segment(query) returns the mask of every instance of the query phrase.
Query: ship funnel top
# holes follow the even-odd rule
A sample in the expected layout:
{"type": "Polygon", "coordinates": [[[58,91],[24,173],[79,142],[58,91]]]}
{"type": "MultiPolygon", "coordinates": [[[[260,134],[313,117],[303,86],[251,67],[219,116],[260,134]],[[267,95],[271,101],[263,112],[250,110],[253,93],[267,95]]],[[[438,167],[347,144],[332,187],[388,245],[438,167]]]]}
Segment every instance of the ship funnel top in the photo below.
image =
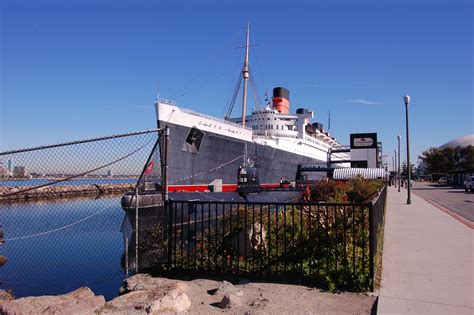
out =
{"type": "Polygon", "coordinates": [[[273,109],[274,109],[283,114],[288,114],[289,112],[289,105],[290,107],[289,98],[289,90],[283,87],[275,87],[273,90],[273,109]]]}

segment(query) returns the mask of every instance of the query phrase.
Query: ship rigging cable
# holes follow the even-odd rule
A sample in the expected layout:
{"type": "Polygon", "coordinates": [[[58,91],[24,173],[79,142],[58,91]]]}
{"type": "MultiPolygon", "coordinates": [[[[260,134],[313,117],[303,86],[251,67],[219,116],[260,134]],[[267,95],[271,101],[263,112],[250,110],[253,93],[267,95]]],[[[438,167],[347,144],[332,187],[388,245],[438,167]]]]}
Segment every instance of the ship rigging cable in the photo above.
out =
{"type": "Polygon", "coordinates": [[[173,180],[171,183],[175,183],[181,181],[191,178],[207,174],[208,173],[215,171],[221,168],[238,160],[243,157],[245,156],[243,155],[241,155],[229,161],[219,165],[206,171],[205,171],[188,176],[180,179],[173,180]]]}
{"type": "MultiPolygon", "coordinates": [[[[236,101],[242,80],[243,79],[238,79],[236,82],[236,83],[233,95],[229,105],[229,107],[225,117],[226,119],[230,118],[231,115],[236,101]]],[[[239,76],[240,78],[240,73],[239,76]]]]}
{"type": "Polygon", "coordinates": [[[175,97],[180,92],[186,88],[200,76],[200,74],[199,74],[195,76],[190,80],[183,86],[180,88],[179,88],[168,97],[172,99],[175,97]]]}
{"type": "Polygon", "coordinates": [[[208,81],[207,81],[196,87],[183,93],[178,95],[171,99],[172,100],[174,101],[179,98],[195,91],[203,87],[212,83],[217,80],[230,74],[231,73],[226,72],[219,75],[208,81]]]}

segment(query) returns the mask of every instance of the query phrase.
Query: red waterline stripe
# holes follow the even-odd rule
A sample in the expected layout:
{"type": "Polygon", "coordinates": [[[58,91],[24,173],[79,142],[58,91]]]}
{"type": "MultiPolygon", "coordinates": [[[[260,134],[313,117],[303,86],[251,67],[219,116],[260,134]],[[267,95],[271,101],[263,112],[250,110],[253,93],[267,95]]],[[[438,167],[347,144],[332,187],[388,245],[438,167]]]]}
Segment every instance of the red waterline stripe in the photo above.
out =
{"type": "MultiPolygon", "coordinates": [[[[169,188],[169,192],[204,192],[209,190],[209,185],[202,184],[200,185],[170,185],[169,188]]],[[[223,184],[222,187],[222,192],[235,192],[237,189],[237,184],[223,184]]],[[[262,187],[269,188],[275,188],[280,186],[280,184],[261,184],[262,187]]]]}
{"type": "Polygon", "coordinates": [[[463,217],[440,205],[421,195],[413,191],[413,193],[424,200],[452,217],[458,221],[464,224],[469,227],[469,228],[474,229],[474,223],[463,217]]]}

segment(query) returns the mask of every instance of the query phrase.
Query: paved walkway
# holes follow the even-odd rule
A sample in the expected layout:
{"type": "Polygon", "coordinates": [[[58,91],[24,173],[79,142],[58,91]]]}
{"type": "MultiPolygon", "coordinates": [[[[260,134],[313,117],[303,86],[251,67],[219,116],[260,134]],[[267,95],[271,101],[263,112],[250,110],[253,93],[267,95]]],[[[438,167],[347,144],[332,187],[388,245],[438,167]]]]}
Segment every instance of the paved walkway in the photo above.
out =
{"type": "Polygon", "coordinates": [[[377,310],[378,314],[431,314],[435,313],[452,314],[474,314],[474,294],[473,287],[474,263],[473,259],[474,253],[474,230],[470,228],[416,195],[412,194],[412,205],[406,205],[407,192],[404,188],[399,194],[393,187],[389,187],[385,228],[383,256],[383,268],[381,285],[377,310]]]}

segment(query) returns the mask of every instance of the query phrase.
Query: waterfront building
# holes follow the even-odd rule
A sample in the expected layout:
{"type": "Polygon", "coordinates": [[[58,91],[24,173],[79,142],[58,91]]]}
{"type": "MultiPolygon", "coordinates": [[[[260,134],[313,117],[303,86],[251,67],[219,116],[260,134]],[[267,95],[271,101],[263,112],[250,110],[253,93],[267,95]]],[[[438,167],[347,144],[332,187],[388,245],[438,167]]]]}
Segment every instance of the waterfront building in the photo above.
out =
{"type": "Polygon", "coordinates": [[[29,176],[29,175],[25,166],[15,166],[13,170],[13,177],[20,178],[24,178],[29,176]]]}

